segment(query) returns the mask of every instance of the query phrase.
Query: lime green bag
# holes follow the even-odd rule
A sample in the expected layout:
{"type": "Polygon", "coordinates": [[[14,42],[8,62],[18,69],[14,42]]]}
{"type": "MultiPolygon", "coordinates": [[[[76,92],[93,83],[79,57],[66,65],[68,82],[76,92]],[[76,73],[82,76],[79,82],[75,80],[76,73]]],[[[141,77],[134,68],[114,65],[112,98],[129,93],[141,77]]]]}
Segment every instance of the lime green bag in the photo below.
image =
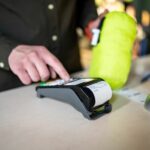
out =
{"type": "Polygon", "coordinates": [[[126,82],[128,78],[128,73],[129,75],[131,65],[132,49],[136,36],[136,29],[137,25],[135,20],[125,13],[121,12],[113,11],[115,12],[111,12],[106,15],[99,35],[100,41],[93,49],[92,60],[89,72],[90,77],[99,77],[103,79],[109,83],[112,89],[117,89],[122,87],[126,82]]]}

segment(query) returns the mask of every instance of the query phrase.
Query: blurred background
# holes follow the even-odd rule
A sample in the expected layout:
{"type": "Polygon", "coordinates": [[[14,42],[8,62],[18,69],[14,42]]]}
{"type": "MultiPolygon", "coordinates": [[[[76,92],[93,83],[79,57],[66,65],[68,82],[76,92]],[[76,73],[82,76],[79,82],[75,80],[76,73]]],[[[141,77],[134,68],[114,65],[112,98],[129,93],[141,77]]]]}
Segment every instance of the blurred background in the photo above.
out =
{"type": "MultiPolygon", "coordinates": [[[[136,59],[150,54],[150,0],[95,0],[96,5],[98,14],[104,13],[102,12],[106,9],[108,9],[110,11],[114,11],[114,10],[126,12],[136,20],[138,25],[137,26],[137,32],[138,30],[137,37],[135,43],[133,47],[132,54],[132,59],[136,59]]],[[[81,61],[84,68],[87,68],[89,65],[91,61],[91,48],[90,43],[86,37],[84,37],[82,31],[79,30],[78,32],[80,36],[80,40],[81,58],[82,58],[81,61]]]]}

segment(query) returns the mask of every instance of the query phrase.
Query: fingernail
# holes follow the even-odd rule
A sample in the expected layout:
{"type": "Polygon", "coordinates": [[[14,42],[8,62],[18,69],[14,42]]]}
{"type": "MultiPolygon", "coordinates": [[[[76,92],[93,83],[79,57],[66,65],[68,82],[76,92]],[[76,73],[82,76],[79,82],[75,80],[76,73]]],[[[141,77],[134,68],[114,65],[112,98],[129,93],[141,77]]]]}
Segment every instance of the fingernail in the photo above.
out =
{"type": "Polygon", "coordinates": [[[68,81],[70,79],[70,75],[67,73],[66,72],[64,79],[66,81],[68,81]]]}

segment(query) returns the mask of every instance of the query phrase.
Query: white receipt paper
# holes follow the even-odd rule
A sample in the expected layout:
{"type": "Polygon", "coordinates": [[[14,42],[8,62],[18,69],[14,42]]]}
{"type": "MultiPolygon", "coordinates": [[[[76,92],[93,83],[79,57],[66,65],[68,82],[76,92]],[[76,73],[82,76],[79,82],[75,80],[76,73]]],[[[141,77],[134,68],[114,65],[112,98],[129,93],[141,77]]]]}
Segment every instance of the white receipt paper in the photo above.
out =
{"type": "Polygon", "coordinates": [[[97,105],[101,105],[108,101],[110,98],[111,100],[112,95],[112,91],[109,85],[110,84],[105,83],[107,82],[101,81],[99,82],[98,82],[94,84],[87,86],[86,87],[91,90],[95,98],[95,103],[94,107],[99,106],[97,105]]]}

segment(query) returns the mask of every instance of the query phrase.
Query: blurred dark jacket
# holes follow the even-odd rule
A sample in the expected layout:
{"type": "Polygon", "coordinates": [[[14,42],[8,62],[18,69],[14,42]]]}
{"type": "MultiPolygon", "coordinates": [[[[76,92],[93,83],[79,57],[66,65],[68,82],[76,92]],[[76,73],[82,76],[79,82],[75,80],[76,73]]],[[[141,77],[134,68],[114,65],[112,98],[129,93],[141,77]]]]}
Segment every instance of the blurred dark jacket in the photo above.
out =
{"type": "Polygon", "coordinates": [[[64,65],[69,72],[73,72],[81,69],[80,58],[79,54],[78,41],[76,30],[77,27],[85,28],[86,25],[92,20],[97,18],[96,8],[95,7],[94,0],[0,0],[0,68],[3,69],[9,70],[8,61],[8,57],[12,49],[18,45],[22,44],[33,45],[42,45],[47,47],[51,52],[57,56],[64,65]]]}

